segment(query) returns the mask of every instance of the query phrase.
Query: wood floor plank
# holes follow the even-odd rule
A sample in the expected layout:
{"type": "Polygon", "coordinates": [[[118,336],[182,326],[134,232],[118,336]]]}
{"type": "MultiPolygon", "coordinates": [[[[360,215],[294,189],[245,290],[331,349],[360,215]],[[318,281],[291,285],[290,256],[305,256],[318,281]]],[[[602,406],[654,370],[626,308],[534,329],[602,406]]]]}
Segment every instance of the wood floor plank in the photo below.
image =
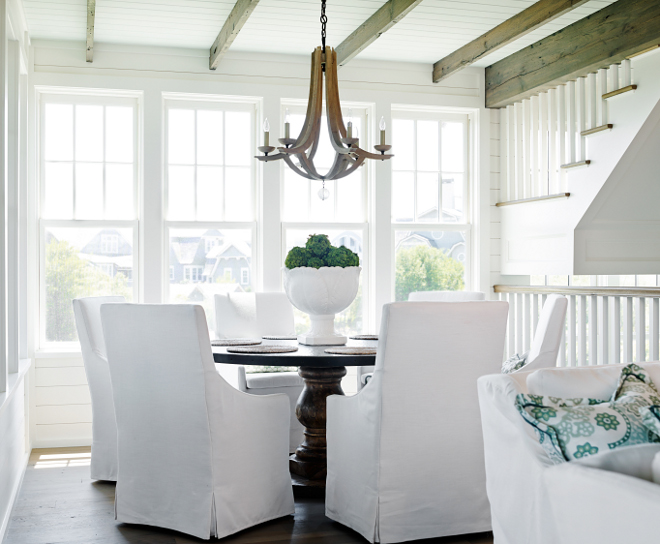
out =
{"type": "MultiPolygon", "coordinates": [[[[115,484],[110,482],[95,482],[90,479],[88,466],[90,447],[33,450],[19,495],[14,508],[3,544],[198,544],[206,541],[172,531],[152,527],[117,523],[114,518],[114,504],[115,484]]],[[[296,516],[289,516],[268,522],[222,539],[223,544],[365,544],[365,540],[361,535],[325,516],[325,506],[322,498],[296,497],[296,516]]],[[[492,533],[474,535],[463,535],[419,541],[428,544],[493,544],[492,533]]]]}

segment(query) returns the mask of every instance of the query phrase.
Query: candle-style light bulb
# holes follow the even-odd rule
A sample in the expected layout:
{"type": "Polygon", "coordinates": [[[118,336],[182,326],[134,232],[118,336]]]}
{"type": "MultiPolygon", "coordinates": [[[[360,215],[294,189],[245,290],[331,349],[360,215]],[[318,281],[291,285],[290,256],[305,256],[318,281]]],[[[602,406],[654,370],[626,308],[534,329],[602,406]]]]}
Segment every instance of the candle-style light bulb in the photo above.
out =
{"type": "Polygon", "coordinates": [[[349,139],[353,137],[352,132],[353,127],[352,116],[352,110],[353,109],[349,108],[347,114],[348,119],[347,130],[347,138],[350,138],[349,139]]]}
{"type": "Polygon", "coordinates": [[[381,119],[379,123],[380,133],[380,145],[385,145],[386,139],[386,123],[384,117],[381,117],[381,119]]]}
{"type": "Polygon", "coordinates": [[[290,136],[290,115],[289,110],[287,107],[285,110],[284,123],[285,133],[284,138],[289,140],[290,136]]]}
{"type": "Polygon", "coordinates": [[[264,146],[269,146],[269,135],[270,127],[268,119],[266,118],[263,123],[264,141],[264,146]]]}

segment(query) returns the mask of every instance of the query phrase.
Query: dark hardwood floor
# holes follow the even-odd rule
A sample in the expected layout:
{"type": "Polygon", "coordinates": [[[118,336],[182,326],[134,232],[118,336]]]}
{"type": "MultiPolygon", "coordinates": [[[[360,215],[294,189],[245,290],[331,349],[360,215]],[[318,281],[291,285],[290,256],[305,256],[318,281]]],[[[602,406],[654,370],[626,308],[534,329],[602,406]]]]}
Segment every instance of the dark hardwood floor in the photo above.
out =
{"type": "MultiPolygon", "coordinates": [[[[149,527],[117,523],[114,519],[114,483],[96,482],[89,479],[90,448],[60,448],[62,449],[33,450],[17,502],[14,509],[3,544],[127,544],[188,544],[206,542],[177,532],[149,527]]],[[[225,544],[263,544],[268,542],[306,544],[363,544],[367,541],[353,531],[325,517],[322,497],[296,497],[296,515],[269,522],[223,539],[225,544]]],[[[441,538],[418,542],[438,544],[493,544],[492,534],[483,534],[441,538]]]]}

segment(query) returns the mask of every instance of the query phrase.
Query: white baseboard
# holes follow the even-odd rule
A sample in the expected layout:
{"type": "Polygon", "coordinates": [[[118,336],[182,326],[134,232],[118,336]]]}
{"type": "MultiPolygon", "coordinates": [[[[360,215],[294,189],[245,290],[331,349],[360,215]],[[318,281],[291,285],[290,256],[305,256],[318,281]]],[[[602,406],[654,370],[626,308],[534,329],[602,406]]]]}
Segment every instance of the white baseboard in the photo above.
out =
{"type": "Polygon", "coordinates": [[[80,439],[72,438],[68,439],[64,438],[63,439],[43,440],[39,441],[35,440],[33,444],[33,449],[57,448],[74,447],[91,447],[91,439],[80,439]]]}
{"type": "Polygon", "coordinates": [[[4,541],[5,534],[8,527],[9,521],[15,504],[25,475],[31,452],[28,452],[25,456],[22,473],[12,491],[11,498],[8,509],[4,514],[0,528],[0,544],[4,541]]]}

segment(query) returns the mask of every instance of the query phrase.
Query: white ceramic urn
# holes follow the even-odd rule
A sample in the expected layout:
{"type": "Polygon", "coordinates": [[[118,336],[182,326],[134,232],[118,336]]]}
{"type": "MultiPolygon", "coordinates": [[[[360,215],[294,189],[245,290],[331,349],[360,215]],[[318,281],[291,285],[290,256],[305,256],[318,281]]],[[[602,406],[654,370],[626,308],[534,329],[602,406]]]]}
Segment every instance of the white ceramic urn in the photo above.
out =
{"type": "Polygon", "coordinates": [[[344,336],[336,333],[334,327],[335,314],[342,312],[351,304],[357,295],[361,267],[322,267],[317,269],[309,267],[284,268],[284,289],[292,305],[310,316],[311,324],[310,330],[298,337],[299,343],[307,345],[344,345],[348,339],[344,336]]]}

